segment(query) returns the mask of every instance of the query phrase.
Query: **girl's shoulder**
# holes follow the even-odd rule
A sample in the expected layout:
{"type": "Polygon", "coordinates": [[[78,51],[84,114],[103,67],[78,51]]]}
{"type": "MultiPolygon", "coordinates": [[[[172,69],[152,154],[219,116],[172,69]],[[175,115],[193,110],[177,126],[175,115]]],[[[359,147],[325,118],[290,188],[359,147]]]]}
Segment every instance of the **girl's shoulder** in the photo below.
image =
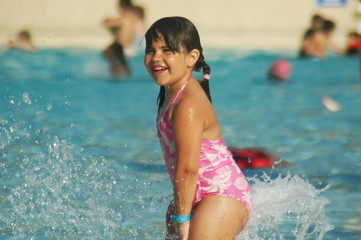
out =
{"type": "Polygon", "coordinates": [[[199,85],[194,84],[193,86],[189,88],[184,90],[175,105],[173,110],[174,110],[184,113],[182,114],[189,112],[200,113],[202,114],[206,112],[211,106],[207,96],[203,90],[199,85]]]}
{"type": "Polygon", "coordinates": [[[211,105],[206,95],[203,91],[195,92],[191,91],[184,92],[184,94],[180,99],[178,103],[176,104],[175,109],[180,112],[184,114],[186,113],[198,115],[198,117],[202,117],[209,109],[211,105]]]}
{"type": "Polygon", "coordinates": [[[175,103],[173,107],[173,111],[185,113],[190,111],[194,111],[197,107],[198,106],[197,102],[197,98],[191,94],[189,94],[185,93],[185,94],[181,96],[179,100],[175,103]]]}

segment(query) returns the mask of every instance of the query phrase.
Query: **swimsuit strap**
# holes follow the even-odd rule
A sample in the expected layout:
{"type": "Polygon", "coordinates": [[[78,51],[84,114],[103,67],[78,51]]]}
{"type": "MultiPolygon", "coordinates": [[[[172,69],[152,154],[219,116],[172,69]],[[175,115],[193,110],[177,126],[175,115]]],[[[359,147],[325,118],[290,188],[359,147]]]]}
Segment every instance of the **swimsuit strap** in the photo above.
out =
{"type": "Polygon", "coordinates": [[[186,81],[178,91],[176,95],[171,103],[171,105],[173,105],[180,94],[186,86],[189,81],[191,80],[192,76],[192,74],[191,74],[186,81]]]}
{"type": "Polygon", "coordinates": [[[165,108],[164,111],[160,111],[163,112],[158,116],[162,116],[163,115],[168,111],[169,107],[173,105],[176,101],[178,97],[183,90],[187,84],[191,79],[192,78],[192,74],[191,74],[186,81],[181,87],[178,91],[174,98],[173,99],[171,103],[172,104],[167,104],[167,106],[163,106],[162,109],[163,107],[165,108]]]}

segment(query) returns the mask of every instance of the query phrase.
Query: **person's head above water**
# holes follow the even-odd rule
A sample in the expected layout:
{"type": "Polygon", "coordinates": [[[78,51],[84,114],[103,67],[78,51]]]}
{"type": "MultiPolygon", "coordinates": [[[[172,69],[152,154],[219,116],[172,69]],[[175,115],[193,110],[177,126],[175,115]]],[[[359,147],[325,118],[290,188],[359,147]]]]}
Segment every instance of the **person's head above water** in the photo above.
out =
{"type": "Polygon", "coordinates": [[[27,30],[23,30],[18,33],[18,37],[19,39],[28,40],[30,41],[31,39],[31,35],[29,31],[27,30]]]}
{"type": "Polygon", "coordinates": [[[154,41],[158,40],[163,39],[166,45],[174,52],[180,52],[184,50],[188,52],[192,51],[193,49],[197,49],[200,53],[199,59],[195,65],[194,71],[198,71],[203,70],[203,74],[209,74],[210,72],[209,66],[204,62],[203,50],[201,44],[199,35],[197,30],[193,23],[189,20],[185,18],[181,17],[165,17],[157,21],[150,27],[146,33],[145,37],[146,41],[146,48],[149,48],[154,41]]]}
{"type": "Polygon", "coordinates": [[[128,7],[133,6],[133,4],[131,0],[119,0],[118,4],[120,8],[121,7],[128,7]]]}
{"type": "Polygon", "coordinates": [[[323,25],[322,30],[323,31],[326,33],[328,33],[328,34],[333,32],[335,30],[336,26],[334,22],[330,20],[326,20],[323,25]]]}
{"type": "MultiPolygon", "coordinates": [[[[174,53],[188,53],[195,49],[199,51],[199,57],[194,66],[193,71],[202,71],[204,80],[200,83],[210,100],[210,96],[208,82],[210,74],[210,68],[204,59],[203,50],[201,44],[199,35],[197,30],[193,23],[189,20],[183,17],[166,17],[158,20],[154,23],[151,26],[148,30],[145,35],[146,47],[146,53],[152,46],[153,42],[160,41],[164,41],[165,45],[174,53]]],[[[162,85],[158,98],[159,102],[159,107],[161,107],[163,103],[165,91],[162,85]]]]}
{"type": "Polygon", "coordinates": [[[318,30],[322,29],[323,25],[323,24],[325,20],[322,16],[318,14],[314,14],[311,19],[311,26],[314,30],[318,30]]]}

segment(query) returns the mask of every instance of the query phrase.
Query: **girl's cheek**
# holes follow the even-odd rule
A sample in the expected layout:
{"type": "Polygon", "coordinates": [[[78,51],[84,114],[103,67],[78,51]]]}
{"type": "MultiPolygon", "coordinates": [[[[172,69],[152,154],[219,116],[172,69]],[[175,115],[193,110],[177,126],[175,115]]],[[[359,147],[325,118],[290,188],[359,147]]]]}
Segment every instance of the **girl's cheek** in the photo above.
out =
{"type": "Polygon", "coordinates": [[[148,69],[150,62],[150,58],[146,56],[144,59],[144,64],[148,69]]]}

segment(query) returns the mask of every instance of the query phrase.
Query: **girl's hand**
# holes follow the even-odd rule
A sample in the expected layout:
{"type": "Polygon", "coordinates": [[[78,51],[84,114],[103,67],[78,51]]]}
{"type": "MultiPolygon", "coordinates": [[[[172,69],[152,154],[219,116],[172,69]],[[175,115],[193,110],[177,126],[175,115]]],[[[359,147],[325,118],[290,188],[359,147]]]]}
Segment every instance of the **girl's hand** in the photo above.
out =
{"type": "Polygon", "coordinates": [[[176,226],[178,234],[180,240],[188,240],[189,231],[190,225],[190,221],[183,223],[177,223],[176,226]]]}
{"type": "Polygon", "coordinates": [[[176,229],[175,223],[172,223],[170,217],[170,215],[175,214],[175,209],[174,200],[172,200],[169,205],[167,210],[166,217],[166,223],[167,229],[166,238],[164,239],[169,240],[174,239],[174,236],[177,234],[176,229]]]}

